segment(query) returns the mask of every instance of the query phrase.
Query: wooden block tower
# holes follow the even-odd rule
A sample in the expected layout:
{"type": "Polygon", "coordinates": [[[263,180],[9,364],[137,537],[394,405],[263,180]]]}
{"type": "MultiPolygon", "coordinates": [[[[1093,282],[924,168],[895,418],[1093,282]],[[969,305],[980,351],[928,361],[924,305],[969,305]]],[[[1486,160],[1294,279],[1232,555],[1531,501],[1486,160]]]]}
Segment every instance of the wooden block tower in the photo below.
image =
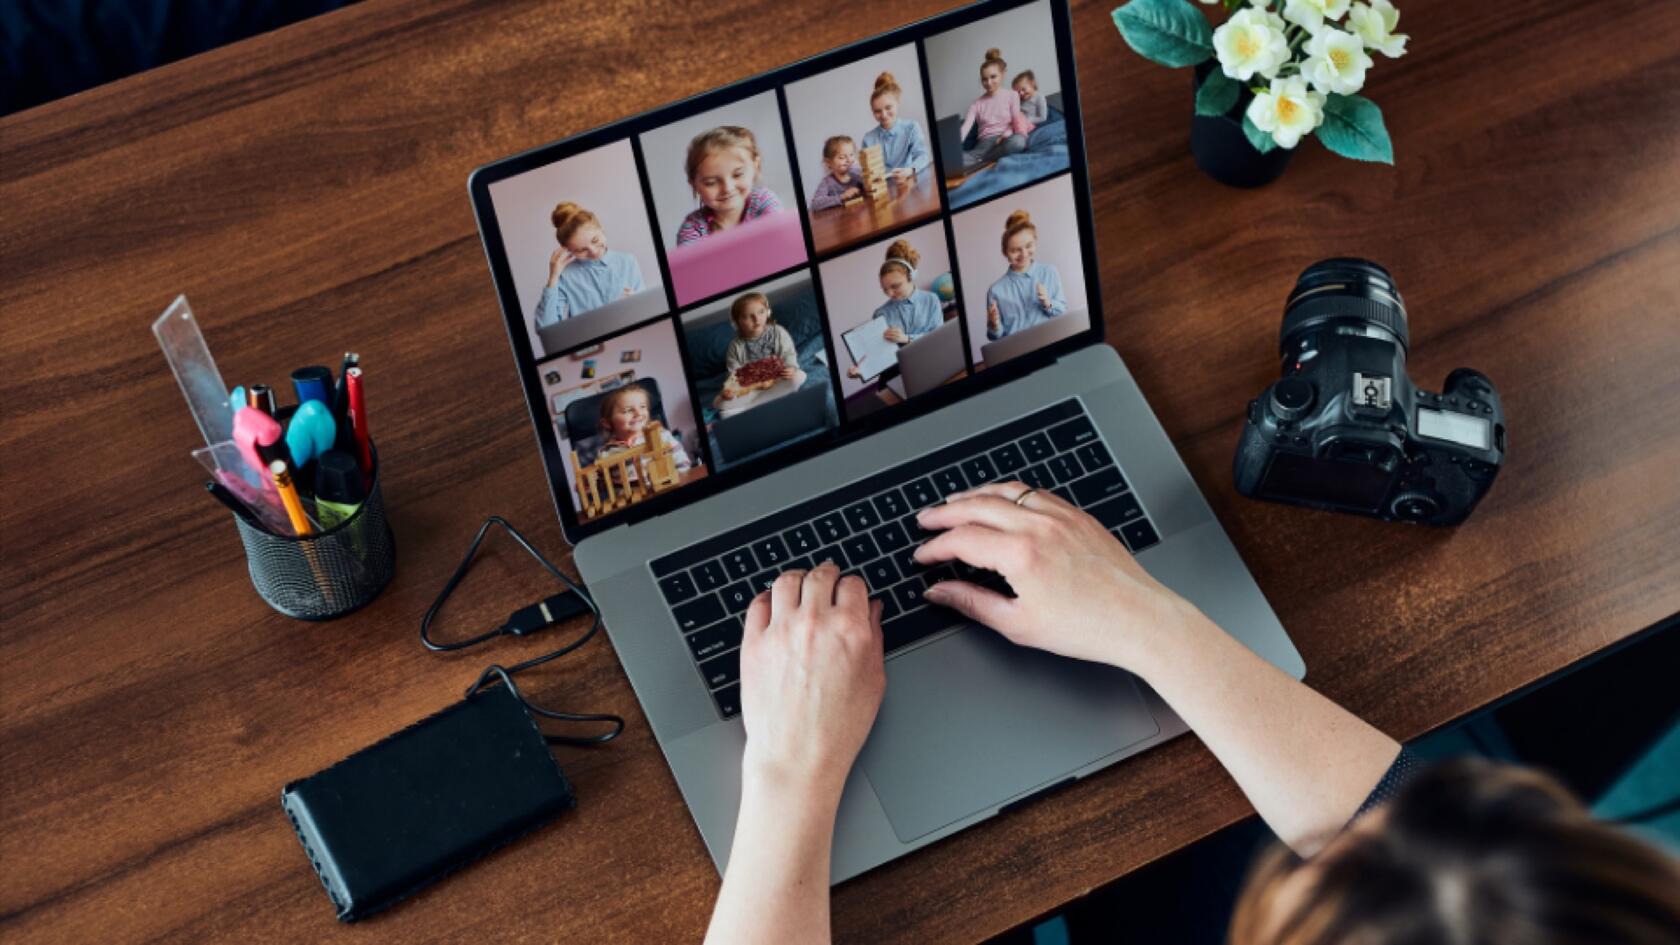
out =
{"type": "Polygon", "coordinates": [[[888,195],[886,168],[882,154],[881,145],[875,145],[863,149],[857,154],[864,193],[872,200],[885,199],[888,195]]]}

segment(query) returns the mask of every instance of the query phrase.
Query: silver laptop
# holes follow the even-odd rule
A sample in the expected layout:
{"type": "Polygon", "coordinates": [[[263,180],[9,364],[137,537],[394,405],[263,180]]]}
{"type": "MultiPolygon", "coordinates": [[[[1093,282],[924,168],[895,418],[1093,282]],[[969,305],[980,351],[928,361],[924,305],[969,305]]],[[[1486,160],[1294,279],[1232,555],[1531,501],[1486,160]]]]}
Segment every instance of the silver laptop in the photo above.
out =
{"type": "Polygon", "coordinates": [[[963,326],[958,318],[947,321],[935,330],[902,347],[898,353],[898,364],[906,395],[915,397],[939,387],[968,368],[963,352],[963,326]]]}
{"type": "Polygon", "coordinates": [[[982,345],[980,355],[980,362],[987,367],[995,367],[1057,341],[1075,335],[1089,323],[1089,312],[1081,310],[1070,310],[1062,315],[982,345]]]}
{"type": "MultiPolygon", "coordinates": [[[[738,649],[746,604],[782,571],[831,559],[864,578],[883,605],[888,684],[882,710],[842,796],[831,873],[837,883],[1183,733],[1185,725],[1130,674],[1022,648],[921,599],[928,583],[953,576],[997,584],[998,577],[957,564],[928,569],[914,561],[916,510],[982,482],[1019,479],[1067,497],[1103,522],[1148,571],[1282,670],[1301,678],[1305,667],[1115,351],[1106,345],[1068,14],[1064,0],[982,2],[478,169],[469,186],[559,516],[616,650],[712,857],[724,867],[735,827],[744,732],[739,712],[738,649]],[[1068,305],[1055,337],[975,374],[919,391],[895,407],[840,417],[839,427],[724,470],[706,468],[708,400],[695,379],[716,375],[729,343],[769,344],[736,328],[692,345],[676,329],[683,312],[722,302],[751,311],[760,288],[808,272],[819,286],[807,310],[776,309],[773,320],[817,371],[827,369],[834,404],[859,390],[836,356],[837,330],[887,300],[876,283],[889,245],[905,238],[919,251],[915,287],[956,299],[963,360],[984,340],[989,289],[1013,305],[1038,304],[999,247],[1031,237],[1026,286],[1057,270],[1068,305]],[[991,192],[934,222],[898,228],[864,201],[855,225],[879,229],[844,252],[813,257],[806,207],[825,140],[841,133],[860,141],[871,119],[861,104],[882,71],[900,84],[899,122],[916,122],[925,142],[937,116],[966,112],[986,50],[1000,47],[1013,70],[1032,68],[1045,94],[1060,93],[1063,127],[1036,131],[1028,158],[992,169],[991,192]],[[666,292],[668,311],[555,356],[532,352],[519,299],[542,286],[553,244],[516,245],[566,200],[590,209],[609,249],[594,267],[561,276],[559,284],[611,296],[627,257],[666,292]],[[765,273],[766,254],[712,254],[707,286],[726,274],[731,289],[692,300],[668,254],[719,229],[763,225],[726,196],[704,205],[683,178],[688,152],[726,177],[752,159],[739,128],[750,130],[759,173],[747,183],[797,218],[804,245],[785,248],[802,263],[765,273]],[[568,431],[548,422],[547,398],[575,399],[600,394],[600,427],[578,432],[640,447],[634,486],[603,506],[595,467],[572,468],[568,431]],[[666,429],[649,430],[638,384],[655,379],[666,429]],[[1007,225],[1016,210],[1028,211],[1031,230],[1007,225]]],[[[936,171],[961,161],[932,141],[936,171]]]]}

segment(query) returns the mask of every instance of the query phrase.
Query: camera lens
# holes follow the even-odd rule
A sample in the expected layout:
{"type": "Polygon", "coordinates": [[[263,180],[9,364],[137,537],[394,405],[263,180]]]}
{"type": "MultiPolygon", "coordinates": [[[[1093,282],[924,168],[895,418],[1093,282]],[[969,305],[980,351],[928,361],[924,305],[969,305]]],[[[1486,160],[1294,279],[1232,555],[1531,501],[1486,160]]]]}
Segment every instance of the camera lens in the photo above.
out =
{"type": "Polygon", "coordinates": [[[1359,258],[1331,258],[1314,264],[1301,273],[1287,303],[1280,338],[1280,352],[1287,355],[1293,350],[1295,339],[1308,332],[1334,325],[1353,327],[1367,334],[1385,335],[1395,341],[1404,353],[1409,344],[1406,317],[1402,300],[1390,274],[1378,264],[1359,258]]]}

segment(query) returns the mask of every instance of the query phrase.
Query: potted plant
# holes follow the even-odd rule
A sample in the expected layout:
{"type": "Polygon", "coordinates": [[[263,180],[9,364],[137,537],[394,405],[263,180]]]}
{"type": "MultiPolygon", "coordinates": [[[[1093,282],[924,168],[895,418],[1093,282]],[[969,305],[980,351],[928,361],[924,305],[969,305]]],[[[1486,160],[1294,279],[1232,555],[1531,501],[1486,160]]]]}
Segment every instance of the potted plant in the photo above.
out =
{"type": "Polygon", "coordinates": [[[1222,7],[1226,18],[1216,29],[1189,0],[1131,0],[1113,11],[1113,19],[1126,42],[1145,58],[1170,67],[1196,66],[1192,148],[1199,166],[1214,178],[1236,186],[1259,186],[1281,174],[1293,149],[1305,136],[1314,135],[1332,152],[1353,159],[1393,164],[1392,145],[1377,104],[1360,95],[1375,52],[1392,59],[1404,54],[1408,37],[1394,32],[1400,14],[1388,0],[1201,0],[1222,7]]]}

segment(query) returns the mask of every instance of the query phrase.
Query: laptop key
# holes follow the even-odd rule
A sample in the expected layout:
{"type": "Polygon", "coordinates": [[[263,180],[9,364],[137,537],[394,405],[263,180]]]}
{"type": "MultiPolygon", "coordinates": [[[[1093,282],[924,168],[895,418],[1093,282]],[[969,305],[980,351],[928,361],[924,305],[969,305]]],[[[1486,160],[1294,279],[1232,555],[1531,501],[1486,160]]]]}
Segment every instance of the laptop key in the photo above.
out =
{"type": "Polygon", "coordinates": [[[915,480],[903,487],[903,491],[912,509],[919,509],[933,504],[939,500],[940,496],[937,490],[926,476],[915,480]]]}
{"type": "Polygon", "coordinates": [[[826,561],[832,562],[843,571],[849,567],[848,560],[839,544],[825,546],[812,556],[813,561],[820,564],[826,561]]]}
{"type": "Polygon", "coordinates": [[[958,613],[942,607],[923,607],[914,611],[902,613],[892,620],[883,622],[883,639],[885,652],[893,652],[952,626],[964,620],[958,613]]]}
{"type": "Polygon", "coordinates": [[[910,511],[909,507],[899,489],[894,488],[874,497],[873,502],[882,519],[888,521],[902,517],[910,511]]]}
{"type": "Polygon", "coordinates": [[[1037,463],[1046,460],[1056,452],[1048,437],[1042,433],[1035,433],[1021,439],[1019,444],[1026,458],[1029,463],[1037,463]]]}
{"type": "Polygon", "coordinates": [[[739,618],[729,617],[722,621],[689,635],[686,639],[697,661],[703,661],[718,654],[740,646],[743,634],[743,624],[739,618]]]}
{"type": "Polygon", "coordinates": [[[739,685],[731,685],[715,691],[712,695],[719,711],[724,719],[732,718],[740,714],[739,685]]]}
{"type": "Polygon", "coordinates": [[[915,559],[914,554],[917,546],[912,545],[901,549],[892,556],[895,565],[901,574],[907,577],[927,570],[929,566],[921,563],[915,559]]]}
{"type": "Polygon", "coordinates": [[[1083,470],[1080,466],[1077,459],[1070,453],[1062,453],[1053,457],[1047,462],[1046,466],[1054,478],[1057,484],[1065,484],[1083,475],[1083,470]]]}
{"type": "Polygon", "coordinates": [[[896,522],[890,522],[872,531],[880,552],[884,554],[889,554],[909,544],[910,540],[901,525],[896,522]]]}
{"type": "Polygon", "coordinates": [[[728,612],[737,614],[745,611],[756,595],[747,581],[740,581],[725,587],[720,594],[723,605],[728,612]]]}
{"type": "Polygon", "coordinates": [[[900,607],[901,611],[908,612],[925,605],[923,597],[927,584],[919,577],[912,577],[890,589],[900,607]]]}
{"type": "Polygon", "coordinates": [[[668,604],[674,606],[694,597],[700,592],[693,579],[687,572],[680,571],[659,580],[659,587],[668,604]]]}
{"type": "Polygon", "coordinates": [[[1142,515],[1142,510],[1135,495],[1128,493],[1091,507],[1086,510],[1105,526],[1112,529],[1120,526],[1142,515]]]}
{"type": "Polygon", "coordinates": [[[738,580],[748,577],[758,570],[758,564],[748,549],[741,548],[723,555],[720,560],[729,577],[738,580]]]}
{"type": "Polygon", "coordinates": [[[772,569],[761,572],[749,581],[749,585],[755,596],[760,593],[768,592],[781,572],[778,570],[772,569]]]}
{"type": "Polygon", "coordinates": [[[1069,505],[1073,505],[1077,507],[1074,496],[1069,487],[1065,486],[1058,486],[1050,491],[1055,495],[1066,501],[1069,505]]]}
{"type": "Polygon", "coordinates": [[[1128,548],[1135,554],[1159,542],[1159,538],[1154,528],[1146,517],[1129,523],[1121,527],[1120,531],[1128,548]]]}
{"type": "Polygon", "coordinates": [[[880,519],[871,503],[865,501],[854,504],[845,509],[843,513],[846,523],[853,532],[860,531],[872,528],[880,524],[880,519]]]}
{"type": "Polygon", "coordinates": [[[816,519],[812,524],[820,540],[825,543],[837,543],[850,534],[850,530],[846,525],[840,512],[833,512],[816,519]]]}
{"type": "Polygon", "coordinates": [[[772,536],[754,543],[751,547],[754,554],[761,565],[766,568],[770,568],[780,565],[790,557],[784,544],[778,536],[772,536]]]}
{"type": "Polygon", "coordinates": [[[1096,470],[1111,465],[1113,461],[1107,449],[1100,440],[1093,440],[1075,450],[1075,454],[1088,471],[1096,470]]]}
{"type": "Polygon", "coordinates": [[[934,536],[936,533],[925,528],[921,525],[916,515],[912,514],[904,517],[900,522],[912,544],[919,544],[934,536]]]}
{"type": "Polygon", "coordinates": [[[1085,507],[1120,494],[1126,491],[1127,486],[1118,469],[1110,466],[1072,483],[1071,490],[1077,500],[1075,504],[1081,507],[1085,507]]]}
{"type": "Polygon", "coordinates": [[[1013,442],[990,452],[990,457],[1001,477],[1006,478],[1010,476],[1027,465],[1027,461],[1019,446],[1013,442]]]}
{"type": "Polygon", "coordinates": [[[739,648],[714,657],[700,665],[701,672],[709,688],[717,688],[738,682],[739,678],[739,648]]]}
{"type": "Polygon", "coordinates": [[[706,561],[692,569],[691,573],[694,577],[699,589],[703,592],[715,591],[727,584],[729,579],[721,564],[716,561],[706,561]]]}
{"type": "Polygon", "coordinates": [[[1071,450],[1097,439],[1097,434],[1088,417],[1081,416],[1051,428],[1048,432],[1049,437],[1057,449],[1062,451],[1071,450]]]}
{"type": "Polygon", "coordinates": [[[725,615],[723,604],[715,594],[709,594],[677,607],[672,612],[680,629],[686,634],[721,620],[725,615]]]}
{"type": "Polygon", "coordinates": [[[869,588],[873,592],[887,590],[900,580],[900,574],[890,558],[883,557],[870,562],[861,569],[869,588]]]}
{"type": "Polygon", "coordinates": [[[1018,478],[1024,483],[1034,488],[1048,490],[1055,485],[1054,477],[1050,473],[1047,467],[1041,463],[1021,470],[1018,478]]]}
{"type": "Polygon", "coordinates": [[[811,558],[807,556],[802,556],[791,560],[782,565],[780,569],[782,572],[793,571],[797,571],[808,572],[815,566],[811,558]]]}
{"type": "Polygon", "coordinates": [[[948,496],[954,493],[966,490],[969,486],[962,473],[956,466],[951,466],[934,473],[931,478],[935,487],[942,497],[948,496]]]}
{"type": "Polygon", "coordinates": [[[850,562],[866,562],[880,555],[879,551],[870,535],[866,533],[855,535],[840,544],[850,562]]]}
{"type": "Polygon", "coordinates": [[[819,541],[814,527],[808,523],[788,530],[782,536],[789,553],[793,555],[805,555],[816,551],[819,546],[819,541]]]}
{"type": "Polygon", "coordinates": [[[987,456],[982,454],[965,461],[960,465],[970,483],[976,486],[999,479],[997,471],[987,456]]]}
{"type": "Polygon", "coordinates": [[[923,579],[928,587],[943,581],[950,581],[958,579],[955,567],[948,562],[936,566],[929,570],[923,579]]]}
{"type": "Polygon", "coordinates": [[[896,601],[891,593],[887,591],[871,594],[871,600],[881,601],[882,607],[881,620],[883,624],[898,615],[899,611],[896,601]]]}

